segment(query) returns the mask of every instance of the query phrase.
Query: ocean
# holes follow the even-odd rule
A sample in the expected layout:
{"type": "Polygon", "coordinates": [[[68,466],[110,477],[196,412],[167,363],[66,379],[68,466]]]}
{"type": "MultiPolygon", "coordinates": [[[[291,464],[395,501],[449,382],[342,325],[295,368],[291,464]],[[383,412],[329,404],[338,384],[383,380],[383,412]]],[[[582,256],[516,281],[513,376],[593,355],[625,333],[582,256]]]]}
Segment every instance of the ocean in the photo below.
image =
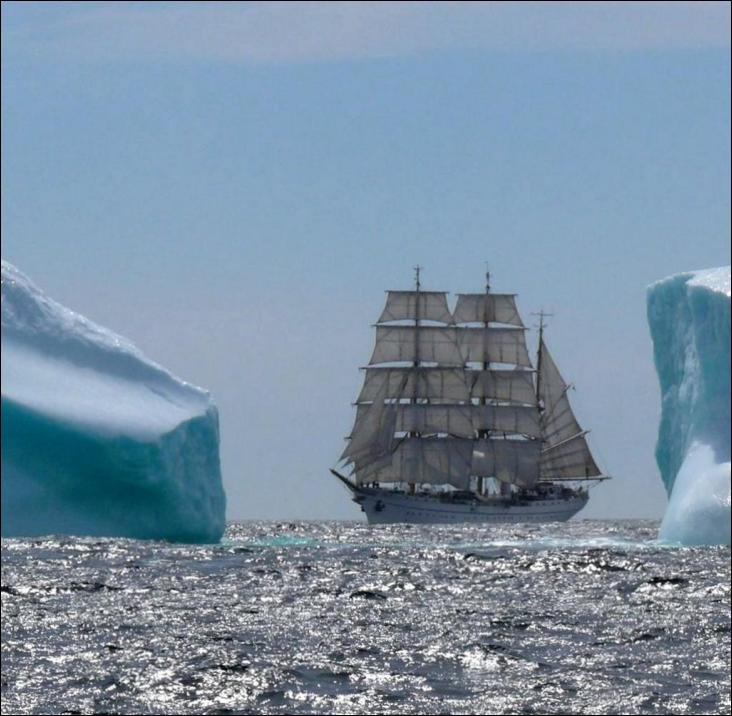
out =
{"type": "Polygon", "coordinates": [[[370,526],[353,522],[251,522],[230,524],[222,544],[200,546],[120,539],[78,538],[10,539],[2,540],[2,714],[140,713],[273,714],[283,713],[718,714],[730,713],[730,549],[726,547],[680,548],[657,544],[657,521],[576,521],[563,524],[495,526],[370,526]]]}

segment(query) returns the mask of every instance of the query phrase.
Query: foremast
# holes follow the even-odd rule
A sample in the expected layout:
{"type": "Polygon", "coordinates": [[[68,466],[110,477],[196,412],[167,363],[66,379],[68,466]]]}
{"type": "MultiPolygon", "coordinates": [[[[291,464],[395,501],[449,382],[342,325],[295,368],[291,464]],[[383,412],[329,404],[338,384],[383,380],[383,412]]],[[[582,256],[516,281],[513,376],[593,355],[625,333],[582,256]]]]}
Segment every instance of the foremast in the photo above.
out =
{"type": "MultiPolygon", "coordinates": [[[[415,308],[414,323],[415,328],[414,333],[414,355],[412,379],[413,385],[412,396],[409,403],[415,406],[418,402],[418,382],[417,378],[420,365],[419,336],[420,320],[420,295],[421,287],[420,276],[421,266],[417,264],[414,268],[415,276],[415,300],[414,304],[415,308]]],[[[409,492],[413,494],[416,486],[416,482],[408,480],[407,483],[409,492]]],[[[420,433],[415,430],[411,430],[408,434],[410,438],[416,438],[420,437],[420,433]]]]}
{"type": "Polygon", "coordinates": [[[365,372],[364,385],[357,399],[356,421],[342,458],[351,465],[357,483],[400,482],[411,492],[417,484],[461,484],[470,461],[469,416],[458,414],[454,408],[464,409],[469,393],[462,372],[462,361],[445,292],[422,290],[420,267],[415,267],[415,287],[412,291],[388,290],[386,305],[376,324],[375,348],[365,372]]]}

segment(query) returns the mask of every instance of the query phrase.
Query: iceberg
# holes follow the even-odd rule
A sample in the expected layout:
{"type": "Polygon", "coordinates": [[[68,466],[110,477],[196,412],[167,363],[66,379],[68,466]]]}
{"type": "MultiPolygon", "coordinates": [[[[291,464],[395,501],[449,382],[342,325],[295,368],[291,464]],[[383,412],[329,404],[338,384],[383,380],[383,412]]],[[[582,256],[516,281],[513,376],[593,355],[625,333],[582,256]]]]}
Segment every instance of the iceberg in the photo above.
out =
{"type": "Polygon", "coordinates": [[[661,389],[662,409],[656,453],[656,459],[670,500],[658,536],[663,541],[685,544],[730,544],[730,266],[674,275],[648,287],[647,312],[654,349],[654,359],[661,389]]]}
{"type": "Polygon", "coordinates": [[[132,343],[52,300],[12,265],[2,260],[2,367],[1,462],[2,472],[1,529],[3,537],[60,534],[110,536],[192,542],[215,542],[221,538],[225,524],[225,499],[220,470],[218,413],[207,392],[180,380],[144,356],[132,343]]]}

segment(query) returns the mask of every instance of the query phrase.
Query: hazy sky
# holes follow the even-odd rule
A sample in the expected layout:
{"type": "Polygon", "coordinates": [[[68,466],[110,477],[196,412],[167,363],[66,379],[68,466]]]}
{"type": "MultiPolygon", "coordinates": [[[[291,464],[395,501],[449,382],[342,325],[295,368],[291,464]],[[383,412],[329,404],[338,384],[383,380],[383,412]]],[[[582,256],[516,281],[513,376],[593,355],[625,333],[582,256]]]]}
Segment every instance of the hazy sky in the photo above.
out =
{"type": "Polygon", "coordinates": [[[660,516],[666,502],[653,456],[660,406],[645,313],[645,286],[669,273],[730,263],[730,5],[726,3],[203,3],[4,3],[2,7],[2,253],[56,299],[133,339],[147,354],[182,377],[210,389],[220,409],[223,468],[231,518],[355,518],[359,512],[328,473],[351,426],[355,399],[386,289],[411,287],[413,264],[423,264],[423,287],[454,292],[481,291],[486,260],[497,291],[517,292],[524,318],[540,308],[554,312],[546,338],[562,371],[577,387],[571,399],[603,466],[616,479],[595,489],[584,517],[660,516]]]}

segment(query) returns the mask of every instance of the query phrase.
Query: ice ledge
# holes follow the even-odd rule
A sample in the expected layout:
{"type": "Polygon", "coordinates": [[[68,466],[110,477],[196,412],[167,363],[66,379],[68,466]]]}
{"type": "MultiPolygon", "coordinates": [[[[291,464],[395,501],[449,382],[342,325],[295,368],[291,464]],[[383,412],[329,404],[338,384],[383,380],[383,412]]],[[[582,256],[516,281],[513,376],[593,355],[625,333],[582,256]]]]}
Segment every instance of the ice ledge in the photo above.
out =
{"type": "Polygon", "coordinates": [[[2,536],[65,534],[149,538],[188,541],[217,541],[224,531],[225,497],[220,475],[218,413],[207,392],[181,380],[143,355],[130,341],[52,300],[11,264],[2,261],[2,536]]]}
{"type": "Polygon", "coordinates": [[[693,276],[688,283],[689,286],[700,286],[716,292],[722,293],[729,297],[731,296],[731,279],[730,266],[704,270],[693,272],[693,276]]]}
{"type": "Polygon", "coordinates": [[[721,293],[729,297],[731,296],[731,266],[723,266],[714,268],[689,271],[671,275],[653,283],[648,286],[648,291],[651,292],[664,283],[680,281],[687,284],[687,286],[695,286],[705,288],[711,291],[721,293]]]}

